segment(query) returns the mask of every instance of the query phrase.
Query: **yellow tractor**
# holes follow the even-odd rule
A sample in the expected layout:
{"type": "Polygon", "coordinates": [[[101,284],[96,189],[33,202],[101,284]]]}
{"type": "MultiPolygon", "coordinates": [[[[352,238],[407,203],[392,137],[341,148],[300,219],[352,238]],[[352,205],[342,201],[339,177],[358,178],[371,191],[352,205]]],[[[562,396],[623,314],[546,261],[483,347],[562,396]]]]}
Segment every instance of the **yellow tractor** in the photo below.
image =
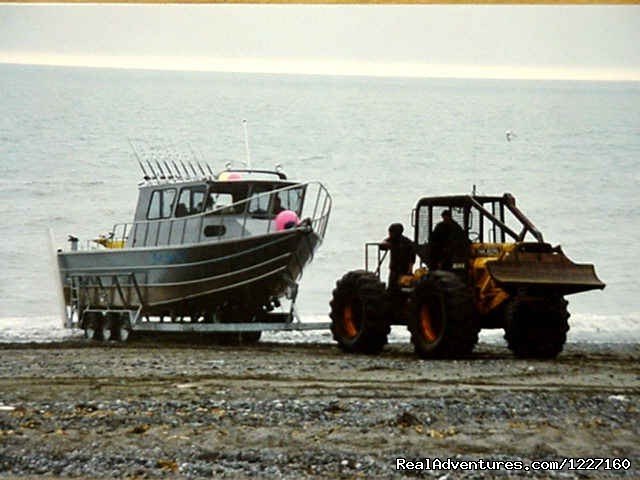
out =
{"type": "Polygon", "coordinates": [[[400,276],[397,285],[385,285],[379,275],[387,254],[381,243],[365,243],[365,269],[348,272],[337,282],[330,305],[331,328],[334,339],[345,352],[379,353],[386,344],[391,325],[407,325],[416,353],[422,357],[456,358],[470,355],[477,341],[479,330],[483,328],[503,328],[508,346],[518,357],[553,358],[561,352],[569,329],[566,295],[606,287],[596,275],[593,265],[574,263],[566,257],[560,247],[545,242],[542,235],[533,224],[516,206],[516,199],[509,193],[499,196],[457,195],[421,198],[412,213],[414,232],[412,247],[420,260],[420,267],[409,275],[400,276]],[[462,235],[444,242],[433,234],[443,213],[459,226],[462,235]]]}

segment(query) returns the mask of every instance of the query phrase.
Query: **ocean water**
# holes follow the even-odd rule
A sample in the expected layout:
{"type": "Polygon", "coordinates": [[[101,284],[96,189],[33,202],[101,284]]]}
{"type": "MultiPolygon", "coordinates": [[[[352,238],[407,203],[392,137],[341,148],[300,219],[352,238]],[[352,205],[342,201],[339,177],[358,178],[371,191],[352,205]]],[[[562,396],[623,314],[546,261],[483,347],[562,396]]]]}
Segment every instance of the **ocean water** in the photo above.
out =
{"type": "MultiPolygon", "coordinates": [[[[368,78],[139,71],[0,65],[0,304],[0,341],[57,339],[69,333],[61,329],[52,277],[47,228],[53,228],[57,247],[65,246],[67,233],[89,239],[132,217],[141,175],[126,138],[142,138],[155,145],[191,145],[219,170],[229,161],[244,161],[245,152],[242,119],[248,119],[252,165],[269,168],[280,162],[291,178],[322,181],[333,195],[333,210],[326,239],[302,278],[298,308],[303,321],[327,321],[328,303],[337,277],[364,264],[363,242],[384,238],[388,224],[399,221],[410,229],[410,211],[421,196],[470,192],[474,183],[482,194],[514,193],[519,205],[552,244],[560,244],[573,261],[594,263],[607,289],[570,296],[571,324],[570,341],[640,341],[640,253],[640,84],[576,82],[368,78]],[[517,133],[512,142],[506,141],[506,130],[517,133]]],[[[272,335],[283,342],[294,338],[329,341],[326,331],[309,334],[272,335]]],[[[405,332],[394,332],[394,340],[406,341],[405,332]]]]}

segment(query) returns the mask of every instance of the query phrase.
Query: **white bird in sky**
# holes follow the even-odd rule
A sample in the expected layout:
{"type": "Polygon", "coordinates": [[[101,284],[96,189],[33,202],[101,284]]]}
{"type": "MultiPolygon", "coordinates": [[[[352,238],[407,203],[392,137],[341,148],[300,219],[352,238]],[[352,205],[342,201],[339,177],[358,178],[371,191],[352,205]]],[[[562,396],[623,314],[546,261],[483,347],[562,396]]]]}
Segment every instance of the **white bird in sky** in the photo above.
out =
{"type": "Polygon", "coordinates": [[[513,138],[517,137],[516,136],[515,132],[510,131],[512,130],[507,130],[505,133],[506,138],[509,143],[512,139],[513,138]]]}

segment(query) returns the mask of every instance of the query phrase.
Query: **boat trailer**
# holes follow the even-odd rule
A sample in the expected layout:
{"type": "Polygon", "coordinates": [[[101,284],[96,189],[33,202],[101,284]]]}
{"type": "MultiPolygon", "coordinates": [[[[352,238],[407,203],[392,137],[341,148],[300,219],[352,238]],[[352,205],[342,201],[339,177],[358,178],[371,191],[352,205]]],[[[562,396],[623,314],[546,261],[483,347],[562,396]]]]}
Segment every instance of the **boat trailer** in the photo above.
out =
{"type": "Polygon", "coordinates": [[[141,289],[134,273],[116,273],[103,272],[88,274],[72,274],[68,276],[70,297],[69,305],[65,307],[64,328],[83,329],[86,338],[107,341],[112,339],[126,341],[131,332],[150,333],[243,333],[269,331],[327,330],[330,326],[330,322],[302,322],[297,314],[296,303],[298,288],[297,283],[292,283],[287,296],[289,303],[288,311],[261,312],[259,321],[243,322],[221,322],[213,315],[205,321],[204,317],[157,316],[145,314],[146,306],[141,289]],[[90,298],[97,290],[101,307],[91,306],[90,298]],[[127,305],[125,308],[116,305],[127,305]]]}

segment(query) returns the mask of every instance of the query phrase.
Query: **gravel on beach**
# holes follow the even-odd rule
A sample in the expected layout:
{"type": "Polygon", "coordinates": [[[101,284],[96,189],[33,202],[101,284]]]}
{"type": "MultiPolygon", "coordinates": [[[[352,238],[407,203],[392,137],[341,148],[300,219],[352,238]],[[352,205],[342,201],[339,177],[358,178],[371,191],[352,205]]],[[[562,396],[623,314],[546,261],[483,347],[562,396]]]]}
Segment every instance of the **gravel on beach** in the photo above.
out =
{"type": "Polygon", "coordinates": [[[125,345],[92,343],[78,340],[49,344],[0,344],[0,477],[193,478],[377,478],[399,476],[445,479],[524,478],[640,478],[640,345],[569,344],[556,361],[515,360],[504,346],[480,344],[471,359],[429,361],[416,358],[408,345],[389,345],[381,356],[346,355],[333,345],[264,343],[235,347],[142,339],[125,345]],[[521,461],[589,458],[630,459],[630,468],[613,470],[522,471],[502,469],[493,471],[428,469],[395,470],[398,457],[412,462],[433,458],[458,460],[521,461]]]}

